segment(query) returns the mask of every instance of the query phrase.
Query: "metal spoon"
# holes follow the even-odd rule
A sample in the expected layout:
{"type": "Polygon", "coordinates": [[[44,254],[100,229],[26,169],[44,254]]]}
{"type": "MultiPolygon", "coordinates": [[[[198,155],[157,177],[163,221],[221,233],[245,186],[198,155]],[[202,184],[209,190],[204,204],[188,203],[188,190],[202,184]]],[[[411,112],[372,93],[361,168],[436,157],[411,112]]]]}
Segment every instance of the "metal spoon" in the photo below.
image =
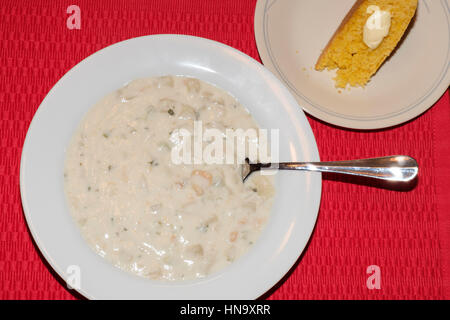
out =
{"type": "Polygon", "coordinates": [[[260,170],[272,170],[276,169],[289,170],[296,170],[322,172],[328,172],[353,175],[392,181],[403,182],[407,182],[412,180],[418,175],[418,165],[415,159],[411,157],[402,155],[375,158],[344,161],[320,162],[298,162],[268,163],[264,164],[260,163],[249,163],[248,157],[242,167],[241,174],[243,182],[254,172],[260,170]]]}

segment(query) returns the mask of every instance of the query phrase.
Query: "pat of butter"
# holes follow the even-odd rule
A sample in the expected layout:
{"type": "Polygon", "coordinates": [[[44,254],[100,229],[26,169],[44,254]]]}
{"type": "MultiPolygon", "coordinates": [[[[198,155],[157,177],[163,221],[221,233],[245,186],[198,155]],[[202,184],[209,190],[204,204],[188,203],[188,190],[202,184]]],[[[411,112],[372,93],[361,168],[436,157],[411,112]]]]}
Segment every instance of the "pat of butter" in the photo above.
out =
{"type": "Polygon", "coordinates": [[[364,43],[371,49],[376,49],[380,45],[383,40],[389,33],[390,28],[391,24],[391,14],[387,11],[382,11],[379,7],[374,5],[370,5],[367,9],[367,13],[371,14],[366,23],[364,27],[363,38],[364,43]]]}

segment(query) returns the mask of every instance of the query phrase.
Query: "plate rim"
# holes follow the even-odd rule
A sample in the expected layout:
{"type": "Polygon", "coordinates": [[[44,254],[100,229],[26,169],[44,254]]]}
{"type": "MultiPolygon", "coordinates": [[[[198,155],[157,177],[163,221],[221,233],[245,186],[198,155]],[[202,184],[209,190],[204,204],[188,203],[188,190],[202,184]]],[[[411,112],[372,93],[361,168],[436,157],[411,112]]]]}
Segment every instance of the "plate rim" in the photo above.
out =
{"type": "MultiPolygon", "coordinates": [[[[39,105],[30,123],[24,140],[20,162],[20,189],[21,201],[26,223],[38,250],[42,255],[50,266],[63,281],[67,281],[67,274],[61,270],[60,266],[54,258],[47,251],[47,247],[42,242],[36,228],[33,224],[33,215],[27,201],[27,190],[25,173],[24,168],[29,152],[30,137],[35,127],[39,123],[42,111],[49,96],[62,85],[63,80],[71,76],[72,72],[81,65],[101,54],[105,50],[111,47],[125,45],[129,42],[144,38],[151,41],[160,38],[185,39],[193,39],[197,41],[205,41],[212,45],[230,50],[249,61],[254,65],[257,65],[260,70],[269,76],[272,76],[274,81],[278,82],[280,87],[285,88],[284,84],[255,59],[236,49],[220,42],[205,38],[195,36],[175,34],[155,34],[129,38],[109,45],[91,54],[83,59],[70,69],[53,85],[39,105]]],[[[253,299],[259,298],[276,285],[289,271],[301,257],[305,251],[316,225],[319,212],[322,194],[322,179],[320,174],[312,178],[318,183],[317,195],[315,200],[316,204],[312,213],[314,217],[314,222],[312,227],[307,236],[307,241],[298,253],[296,258],[289,267],[277,281],[251,297],[253,299]]],[[[320,159],[316,140],[311,127],[304,113],[299,108],[300,113],[298,113],[299,118],[303,117],[306,122],[307,128],[312,137],[311,144],[313,157],[320,159]]],[[[90,299],[96,298],[82,288],[76,289],[76,291],[85,297],[90,299]]],[[[286,87],[286,94],[291,94],[286,87]]],[[[295,102],[295,97],[291,97],[295,102]]]]}

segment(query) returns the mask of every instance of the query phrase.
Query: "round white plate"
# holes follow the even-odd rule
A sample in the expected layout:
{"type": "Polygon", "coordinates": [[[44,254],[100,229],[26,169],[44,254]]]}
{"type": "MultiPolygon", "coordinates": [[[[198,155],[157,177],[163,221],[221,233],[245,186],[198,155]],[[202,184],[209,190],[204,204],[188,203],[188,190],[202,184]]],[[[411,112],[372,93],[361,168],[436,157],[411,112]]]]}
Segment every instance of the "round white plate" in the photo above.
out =
{"type": "Polygon", "coordinates": [[[357,129],[378,129],[403,123],[421,114],[435,103],[448,87],[450,82],[450,16],[448,0],[420,0],[415,20],[397,50],[382,66],[365,88],[353,88],[345,90],[337,90],[332,79],[335,73],[327,71],[319,72],[314,69],[317,59],[355,0],[258,0],[255,13],[254,27],[259,54],[265,66],[286,84],[306,112],[324,121],[339,126],[357,129]]]}
{"type": "Polygon", "coordinates": [[[196,77],[225,89],[237,98],[251,113],[263,129],[279,129],[280,161],[319,160],[318,151],[312,131],[304,114],[295,99],[279,80],[260,64],[235,49],[213,41],[189,36],[171,35],[156,35],[131,39],[110,46],[88,57],[63,76],[45,98],[37,111],[29,128],[22,153],[20,179],[22,202],[27,222],[33,236],[42,253],[50,264],[63,279],[72,281],[80,270],[80,293],[89,298],[108,299],[254,299],[263,294],[282,278],[302,253],[314,227],[319,207],[321,191],[321,175],[312,173],[286,172],[278,173],[276,179],[277,192],[271,217],[260,239],[246,255],[221,272],[197,281],[170,283],[155,282],[129,274],[111,265],[91,250],[82,238],[77,226],[71,218],[63,191],[63,166],[66,148],[74,131],[89,108],[107,93],[119,88],[132,79],[170,74],[196,77]]]}

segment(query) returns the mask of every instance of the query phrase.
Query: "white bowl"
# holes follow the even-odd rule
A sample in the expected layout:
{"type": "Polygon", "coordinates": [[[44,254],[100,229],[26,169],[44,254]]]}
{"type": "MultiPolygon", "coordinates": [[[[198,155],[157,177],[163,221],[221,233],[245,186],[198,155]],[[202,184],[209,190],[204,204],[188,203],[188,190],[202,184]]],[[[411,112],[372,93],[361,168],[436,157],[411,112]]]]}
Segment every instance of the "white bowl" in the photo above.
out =
{"type": "Polygon", "coordinates": [[[66,148],[73,133],[87,110],[106,94],[119,88],[132,79],[169,74],[193,76],[216,85],[231,93],[250,111],[262,128],[280,128],[280,159],[285,161],[320,160],[313,134],[304,114],[294,98],[275,76],[257,62],[235,49],[213,41],[189,36],[171,35],[157,35],[130,39],[105,48],[85,59],[62,77],[45,98],[37,111],[29,128],[22,153],[20,179],[22,202],[27,222],[34,239],[46,259],[56,272],[66,281],[73,271],[71,265],[80,269],[80,287],[78,291],[87,298],[98,299],[254,299],[265,293],[285,275],[304,250],[315,224],[319,207],[321,191],[321,175],[316,173],[282,172],[277,174],[276,184],[277,192],[271,216],[266,228],[249,253],[222,271],[201,280],[173,283],[156,282],[129,274],[115,267],[92,251],[82,237],[69,212],[63,189],[63,170],[66,148]]]}

